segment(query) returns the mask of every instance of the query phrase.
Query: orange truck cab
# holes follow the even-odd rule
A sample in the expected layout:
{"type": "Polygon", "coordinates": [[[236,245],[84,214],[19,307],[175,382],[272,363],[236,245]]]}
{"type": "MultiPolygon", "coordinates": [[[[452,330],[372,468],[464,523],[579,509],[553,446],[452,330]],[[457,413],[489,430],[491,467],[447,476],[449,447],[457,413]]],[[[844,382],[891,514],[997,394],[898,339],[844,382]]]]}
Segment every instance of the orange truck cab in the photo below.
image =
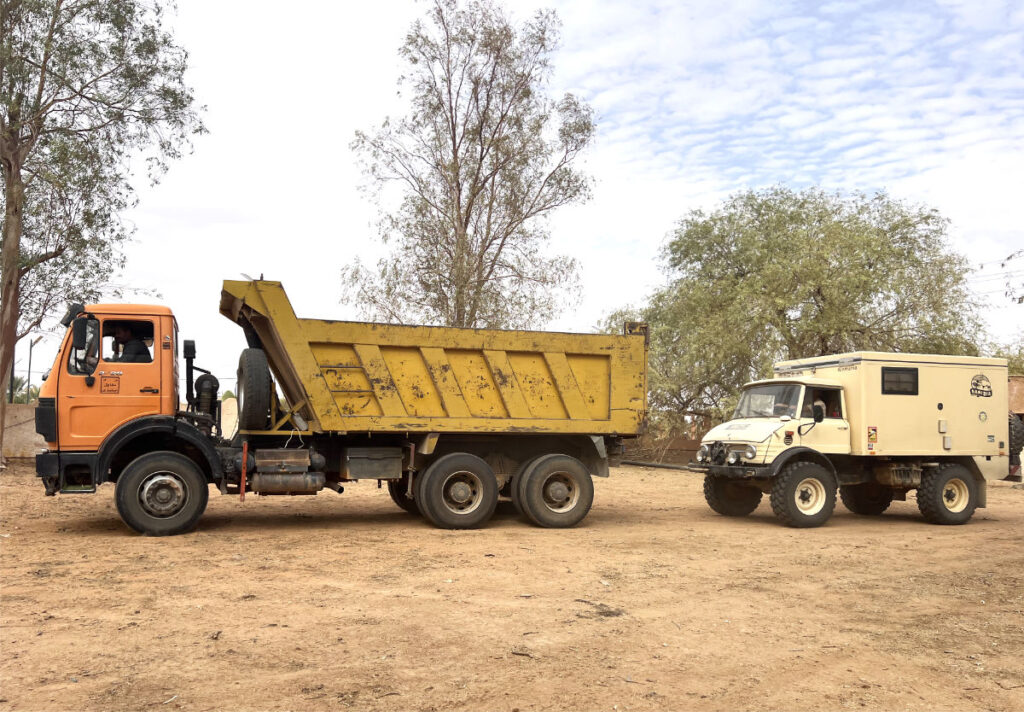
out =
{"type": "Polygon", "coordinates": [[[46,440],[48,451],[37,456],[37,474],[42,478],[48,494],[94,492],[109,472],[119,473],[130,462],[140,455],[162,447],[189,452],[208,475],[221,468],[209,421],[179,413],[178,358],[180,348],[177,323],[169,307],[148,305],[98,304],[89,306],[73,305],[62,323],[68,327],[56,360],[41,388],[36,415],[36,429],[46,440]]]}
{"type": "Polygon", "coordinates": [[[237,375],[238,429],[223,434],[217,377],[195,365],[195,343],[180,340],[175,316],[163,305],[72,304],[62,323],[68,330],[41,390],[35,424],[48,448],[37,456],[36,469],[48,495],[95,492],[103,483],[113,483],[118,513],[133,530],[150,535],[174,535],[194,528],[207,504],[210,484],[223,494],[312,495],[363,478],[385,483],[394,504],[443,528],[475,528],[487,523],[501,495],[510,498],[529,521],[543,527],[572,527],[588,514],[594,493],[591,476],[607,476],[622,454],[622,440],[642,433],[646,416],[646,331],[635,324],[623,336],[401,326],[297,318],[279,281],[224,282],[219,312],[243,329],[248,345],[240,355],[237,375]],[[179,358],[184,359],[184,393],[179,393],[179,358]]]}

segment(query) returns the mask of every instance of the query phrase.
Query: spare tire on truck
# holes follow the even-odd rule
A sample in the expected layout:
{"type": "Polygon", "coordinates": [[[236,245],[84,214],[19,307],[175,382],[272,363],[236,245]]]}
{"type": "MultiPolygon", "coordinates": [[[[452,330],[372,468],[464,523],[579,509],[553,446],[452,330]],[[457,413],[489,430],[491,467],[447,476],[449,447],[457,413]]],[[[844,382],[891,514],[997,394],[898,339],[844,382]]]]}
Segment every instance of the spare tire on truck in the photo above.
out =
{"type": "Polygon", "coordinates": [[[248,348],[241,352],[237,374],[238,430],[265,430],[268,426],[271,396],[271,379],[266,353],[262,349],[248,348]]]}
{"type": "Polygon", "coordinates": [[[1024,446],[1024,421],[1012,412],[1009,415],[1009,450],[1011,457],[1019,454],[1024,446]]]}

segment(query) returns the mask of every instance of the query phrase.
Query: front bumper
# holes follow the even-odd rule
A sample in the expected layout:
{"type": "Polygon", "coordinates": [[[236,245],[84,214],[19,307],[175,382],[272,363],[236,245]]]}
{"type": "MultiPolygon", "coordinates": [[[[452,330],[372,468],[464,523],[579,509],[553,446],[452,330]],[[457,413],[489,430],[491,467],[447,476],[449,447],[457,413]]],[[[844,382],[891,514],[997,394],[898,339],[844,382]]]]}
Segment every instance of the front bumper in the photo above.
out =
{"type": "Polygon", "coordinates": [[[686,467],[691,471],[728,479],[745,480],[762,478],[770,476],[770,468],[763,465],[748,463],[734,466],[699,463],[692,461],[686,467]]]}

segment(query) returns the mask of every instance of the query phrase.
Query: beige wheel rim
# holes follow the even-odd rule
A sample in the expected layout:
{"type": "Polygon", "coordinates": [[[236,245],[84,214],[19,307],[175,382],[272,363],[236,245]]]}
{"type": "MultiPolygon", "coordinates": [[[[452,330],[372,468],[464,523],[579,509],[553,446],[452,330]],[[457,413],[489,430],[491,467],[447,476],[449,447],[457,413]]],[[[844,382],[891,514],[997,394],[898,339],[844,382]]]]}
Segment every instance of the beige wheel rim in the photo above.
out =
{"type": "Polygon", "coordinates": [[[822,482],[816,478],[806,478],[796,485],[794,493],[794,503],[801,513],[808,516],[812,516],[820,512],[826,504],[826,490],[822,482]]]}
{"type": "Polygon", "coordinates": [[[970,497],[970,492],[966,483],[961,478],[951,478],[943,487],[942,497],[944,505],[948,511],[955,513],[961,512],[965,510],[968,504],[970,497]]]}

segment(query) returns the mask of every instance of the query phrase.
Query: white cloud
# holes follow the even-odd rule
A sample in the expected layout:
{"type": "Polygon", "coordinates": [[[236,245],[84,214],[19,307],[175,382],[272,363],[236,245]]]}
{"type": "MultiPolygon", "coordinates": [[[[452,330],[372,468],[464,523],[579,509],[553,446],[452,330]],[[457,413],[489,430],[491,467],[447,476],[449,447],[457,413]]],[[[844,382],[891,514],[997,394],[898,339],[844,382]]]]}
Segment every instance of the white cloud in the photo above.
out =
{"type": "MultiPolygon", "coordinates": [[[[586,330],[611,308],[640,299],[662,279],[655,259],[666,235],[689,209],[712,206],[734,191],[779,183],[823,185],[826,189],[888,189],[894,196],[927,202],[952,218],[954,242],[978,261],[1024,245],[1022,204],[1017,194],[1024,183],[1024,12],[1020,3],[974,0],[802,3],[761,0],[661,0],[633,3],[564,0],[553,2],[563,21],[563,48],[554,59],[554,90],[580,93],[600,111],[599,137],[586,162],[597,183],[593,202],[561,211],[551,220],[555,249],[573,252],[583,262],[583,303],[553,326],[586,330]]],[[[230,378],[241,333],[216,313],[221,279],[246,273],[284,280],[300,316],[354,317],[354,312],[340,305],[339,266],[358,256],[372,263],[383,249],[373,241],[374,207],[357,191],[361,179],[348,146],[354,134],[403,109],[394,83],[401,70],[396,51],[413,19],[427,10],[425,2],[321,3],[297,0],[286,8],[262,2],[238,7],[196,0],[178,0],[177,37],[190,51],[192,79],[212,133],[197,140],[195,154],[175,164],[160,187],[140,190],[140,207],[129,216],[139,227],[139,242],[129,251],[128,280],[158,289],[177,314],[185,336],[199,340],[200,359],[230,378]]],[[[1024,307],[992,309],[994,328],[1022,328],[1024,307]]],[[[531,0],[512,5],[515,16],[522,19],[547,3],[531,0]]]]}

